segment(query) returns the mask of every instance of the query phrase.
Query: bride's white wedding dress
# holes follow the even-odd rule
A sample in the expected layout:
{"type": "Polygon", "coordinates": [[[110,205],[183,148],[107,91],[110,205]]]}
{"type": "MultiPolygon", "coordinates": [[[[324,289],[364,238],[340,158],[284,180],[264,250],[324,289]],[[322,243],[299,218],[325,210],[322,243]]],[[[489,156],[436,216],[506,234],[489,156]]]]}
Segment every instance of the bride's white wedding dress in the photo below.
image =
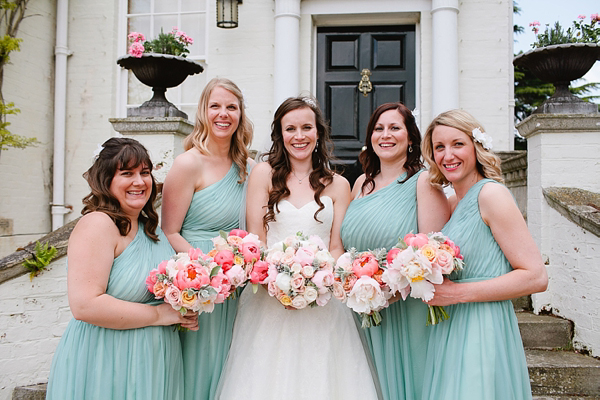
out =
{"type": "MultiPolygon", "coordinates": [[[[249,399],[317,400],[352,399],[368,400],[378,399],[373,378],[366,354],[350,309],[333,297],[326,306],[296,310],[287,310],[261,286],[256,294],[250,285],[244,289],[240,299],[228,359],[222,374],[216,399],[230,400],[249,399]]],[[[274,222],[270,223],[267,235],[267,245],[271,245],[299,232],[309,235],[319,235],[328,246],[333,218],[333,204],[331,198],[324,196],[320,199],[326,207],[316,216],[322,223],[317,222],[313,217],[319,206],[314,200],[298,209],[285,199],[279,203],[279,211],[274,222]]]]}

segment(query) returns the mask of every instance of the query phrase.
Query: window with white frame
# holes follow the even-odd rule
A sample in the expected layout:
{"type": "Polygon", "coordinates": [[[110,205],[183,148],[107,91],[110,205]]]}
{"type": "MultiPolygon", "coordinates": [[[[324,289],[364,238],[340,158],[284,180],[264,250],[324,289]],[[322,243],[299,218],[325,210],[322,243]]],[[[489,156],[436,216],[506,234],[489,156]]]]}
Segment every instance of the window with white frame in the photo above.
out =
{"type": "MultiPolygon", "coordinates": [[[[127,0],[126,20],[127,34],[131,32],[139,32],[145,35],[147,40],[154,39],[162,30],[167,33],[175,27],[184,32],[193,39],[193,44],[189,46],[190,53],[186,57],[204,64],[206,51],[207,23],[207,0],[127,0]]],[[[166,93],[167,99],[183,112],[187,113],[190,120],[194,120],[198,100],[202,89],[205,85],[205,73],[190,76],[178,87],[168,89],[166,93]]],[[[144,85],[137,80],[131,71],[127,71],[127,85],[126,108],[137,107],[152,97],[152,89],[144,85]]]]}

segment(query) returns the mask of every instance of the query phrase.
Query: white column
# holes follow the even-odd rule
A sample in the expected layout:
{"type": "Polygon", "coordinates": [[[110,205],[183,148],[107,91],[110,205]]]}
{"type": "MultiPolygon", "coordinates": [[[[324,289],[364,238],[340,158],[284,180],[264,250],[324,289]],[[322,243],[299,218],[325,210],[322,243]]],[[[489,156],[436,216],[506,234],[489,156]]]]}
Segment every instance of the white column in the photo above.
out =
{"type": "Polygon", "coordinates": [[[432,58],[433,62],[432,73],[432,108],[433,116],[437,116],[441,112],[459,107],[459,84],[458,79],[459,75],[458,64],[458,19],[459,5],[458,0],[432,0],[432,49],[433,53],[432,58]]]}
{"type": "Polygon", "coordinates": [[[282,101],[289,97],[297,96],[299,93],[299,66],[300,62],[299,58],[300,28],[300,0],[275,0],[275,45],[274,54],[275,58],[274,65],[274,109],[278,108],[282,101]]]}

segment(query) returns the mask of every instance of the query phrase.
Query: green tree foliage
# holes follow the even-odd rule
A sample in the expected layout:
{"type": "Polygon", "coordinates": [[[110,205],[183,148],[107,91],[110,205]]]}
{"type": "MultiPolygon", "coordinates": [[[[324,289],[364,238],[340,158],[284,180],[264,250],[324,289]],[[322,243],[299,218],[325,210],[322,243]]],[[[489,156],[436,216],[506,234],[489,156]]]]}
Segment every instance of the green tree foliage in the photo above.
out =
{"type": "Polygon", "coordinates": [[[0,152],[9,148],[23,148],[40,143],[36,138],[30,138],[12,133],[7,129],[11,123],[7,121],[7,115],[15,115],[21,111],[11,102],[6,103],[2,92],[4,67],[10,60],[10,53],[14,51],[19,51],[22,39],[16,37],[19,25],[25,16],[26,8],[29,0],[0,0],[0,26],[4,33],[0,39],[0,152]]]}

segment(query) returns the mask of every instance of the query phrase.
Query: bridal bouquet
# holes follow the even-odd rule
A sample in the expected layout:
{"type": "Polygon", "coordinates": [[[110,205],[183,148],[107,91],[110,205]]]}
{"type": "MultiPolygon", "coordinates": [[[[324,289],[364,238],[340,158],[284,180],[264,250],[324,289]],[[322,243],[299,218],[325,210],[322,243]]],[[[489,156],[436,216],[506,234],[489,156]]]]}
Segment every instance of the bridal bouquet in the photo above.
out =
{"type": "Polygon", "coordinates": [[[212,239],[214,248],[207,254],[213,258],[215,263],[220,266],[223,272],[233,287],[237,288],[245,285],[249,279],[253,283],[262,283],[260,279],[264,280],[268,267],[267,263],[263,260],[263,252],[260,246],[260,241],[257,235],[249,233],[240,229],[234,229],[228,233],[221,231],[219,236],[212,239]]]}
{"type": "Polygon", "coordinates": [[[146,280],[146,285],[149,291],[158,299],[164,298],[164,301],[183,314],[188,310],[200,312],[212,312],[215,304],[222,303],[228,298],[234,289],[228,278],[213,258],[205,254],[199,249],[192,248],[186,253],[177,253],[171,259],[161,262],[156,269],[151,270],[146,280]]]}
{"type": "MultiPolygon", "coordinates": [[[[448,275],[457,270],[462,270],[464,266],[463,257],[460,253],[460,248],[440,232],[426,234],[407,234],[397,247],[391,249],[387,256],[388,260],[387,268],[381,278],[390,288],[393,294],[399,292],[404,300],[410,293],[411,297],[429,301],[434,297],[435,288],[433,284],[442,284],[444,275],[448,275]]],[[[429,306],[429,312],[427,316],[427,325],[434,325],[443,320],[448,319],[448,315],[442,306],[429,306]]]]}
{"type": "Polygon", "coordinates": [[[329,252],[321,238],[315,235],[308,237],[299,232],[295,235],[288,237],[284,240],[275,244],[267,250],[265,260],[268,264],[267,278],[254,283],[266,283],[269,295],[278,299],[282,305],[302,309],[308,306],[325,306],[330,299],[332,294],[334,279],[333,271],[334,259],[329,252]]]}
{"type": "Polygon", "coordinates": [[[374,251],[357,252],[353,247],[347,252],[339,257],[336,263],[333,291],[334,296],[346,304],[361,316],[363,328],[380,325],[382,318],[379,311],[389,305],[388,300],[391,296],[390,289],[382,279],[385,270],[386,250],[381,248],[374,251]]]}

